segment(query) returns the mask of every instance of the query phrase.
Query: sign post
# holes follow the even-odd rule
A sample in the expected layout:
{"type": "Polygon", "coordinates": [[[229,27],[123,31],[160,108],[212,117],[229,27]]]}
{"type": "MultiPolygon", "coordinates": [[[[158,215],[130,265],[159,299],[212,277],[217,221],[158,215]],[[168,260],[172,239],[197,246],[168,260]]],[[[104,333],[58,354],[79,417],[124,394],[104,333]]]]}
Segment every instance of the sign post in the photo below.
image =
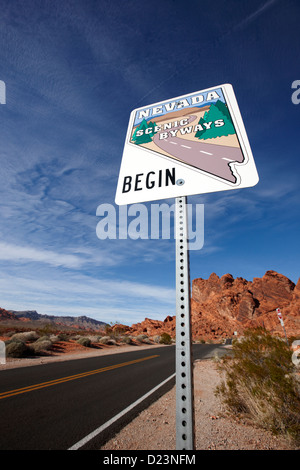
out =
{"type": "Polygon", "coordinates": [[[188,240],[188,229],[186,197],[177,197],[175,208],[176,226],[176,450],[194,450],[194,417],[193,394],[193,372],[191,326],[190,303],[190,286],[189,263],[188,240]]]}
{"type": "Polygon", "coordinates": [[[177,449],[194,450],[193,366],[191,344],[190,291],[186,196],[250,187],[258,184],[258,176],[249,142],[232,86],[227,84],[217,86],[132,110],[126,136],[115,200],[116,204],[122,205],[175,198],[176,225],[175,229],[176,237],[176,443],[177,449]]]}

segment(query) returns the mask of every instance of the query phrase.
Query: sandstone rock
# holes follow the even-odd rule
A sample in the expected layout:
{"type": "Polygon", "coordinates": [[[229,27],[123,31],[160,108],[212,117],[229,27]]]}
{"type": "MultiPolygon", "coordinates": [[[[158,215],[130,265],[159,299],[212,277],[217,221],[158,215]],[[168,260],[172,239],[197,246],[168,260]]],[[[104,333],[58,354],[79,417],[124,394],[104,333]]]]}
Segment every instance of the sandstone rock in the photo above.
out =
{"type": "Polygon", "coordinates": [[[236,320],[240,322],[244,322],[248,320],[252,320],[255,310],[257,304],[256,303],[251,292],[247,291],[245,291],[240,295],[240,299],[238,307],[238,314],[236,318],[236,320]]]}
{"type": "Polygon", "coordinates": [[[194,338],[198,336],[210,339],[217,339],[217,335],[224,337],[233,335],[235,331],[242,333],[245,328],[262,326],[269,330],[282,336],[285,334],[278,320],[276,312],[277,307],[281,308],[288,335],[300,335],[300,282],[298,281],[297,286],[285,276],[270,270],[261,278],[254,278],[253,282],[240,278],[233,279],[232,274],[226,274],[219,279],[217,275],[213,274],[206,280],[198,279],[193,280],[192,297],[192,329],[194,338]]]}
{"type": "MultiPolygon", "coordinates": [[[[262,278],[254,278],[252,282],[240,277],[234,279],[231,274],[226,274],[219,278],[215,273],[211,274],[207,280],[200,278],[192,280],[191,314],[192,334],[194,340],[219,340],[223,338],[233,337],[234,333],[242,334],[245,329],[262,326],[273,333],[284,337],[283,330],[276,313],[276,307],[281,308],[286,330],[288,336],[300,336],[300,278],[296,285],[285,276],[269,269],[262,278]]],[[[133,325],[130,329],[130,333],[134,335],[145,333],[149,336],[158,335],[167,332],[174,338],[176,334],[176,316],[168,316],[163,322],[146,318],[143,322],[133,325]]]]}

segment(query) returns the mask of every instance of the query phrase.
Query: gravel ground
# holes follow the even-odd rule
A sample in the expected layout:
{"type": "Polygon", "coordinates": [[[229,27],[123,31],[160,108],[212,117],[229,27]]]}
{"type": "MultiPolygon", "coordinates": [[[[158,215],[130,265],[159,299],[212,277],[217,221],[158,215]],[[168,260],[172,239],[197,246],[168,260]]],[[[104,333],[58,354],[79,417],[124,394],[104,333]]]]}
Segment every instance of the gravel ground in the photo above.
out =
{"type": "MultiPolygon", "coordinates": [[[[214,390],[222,378],[213,359],[195,361],[194,374],[195,438],[195,450],[292,450],[288,442],[283,438],[274,437],[271,433],[259,429],[240,420],[235,420],[228,414],[218,398],[214,394],[214,390]]],[[[142,412],[131,422],[101,448],[101,450],[176,450],[175,387],[142,412]]]]}

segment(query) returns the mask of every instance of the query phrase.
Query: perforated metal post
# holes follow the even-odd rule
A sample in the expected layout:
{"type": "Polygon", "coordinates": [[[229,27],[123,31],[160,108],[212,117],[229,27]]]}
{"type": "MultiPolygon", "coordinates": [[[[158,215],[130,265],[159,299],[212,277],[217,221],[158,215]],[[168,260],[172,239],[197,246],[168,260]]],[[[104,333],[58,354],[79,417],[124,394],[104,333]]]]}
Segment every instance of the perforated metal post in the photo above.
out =
{"type": "Polygon", "coordinates": [[[193,391],[193,379],[191,337],[190,302],[190,286],[189,263],[188,240],[188,229],[186,197],[178,197],[175,204],[176,242],[176,450],[194,450],[194,414],[193,391]]]}

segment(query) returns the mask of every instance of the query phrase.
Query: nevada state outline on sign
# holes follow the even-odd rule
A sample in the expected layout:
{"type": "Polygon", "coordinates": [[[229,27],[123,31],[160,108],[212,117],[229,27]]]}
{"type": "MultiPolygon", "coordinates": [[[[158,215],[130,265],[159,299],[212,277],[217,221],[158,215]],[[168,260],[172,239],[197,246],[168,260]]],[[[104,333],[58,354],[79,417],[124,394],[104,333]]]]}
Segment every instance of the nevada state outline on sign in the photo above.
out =
{"type": "Polygon", "coordinates": [[[236,189],[253,186],[258,183],[258,175],[245,129],[232,86],[225,84],[136,109],[131,112],[121,165],[116,195],[116,203],[120,205],[227,190],[236,189]]]}

